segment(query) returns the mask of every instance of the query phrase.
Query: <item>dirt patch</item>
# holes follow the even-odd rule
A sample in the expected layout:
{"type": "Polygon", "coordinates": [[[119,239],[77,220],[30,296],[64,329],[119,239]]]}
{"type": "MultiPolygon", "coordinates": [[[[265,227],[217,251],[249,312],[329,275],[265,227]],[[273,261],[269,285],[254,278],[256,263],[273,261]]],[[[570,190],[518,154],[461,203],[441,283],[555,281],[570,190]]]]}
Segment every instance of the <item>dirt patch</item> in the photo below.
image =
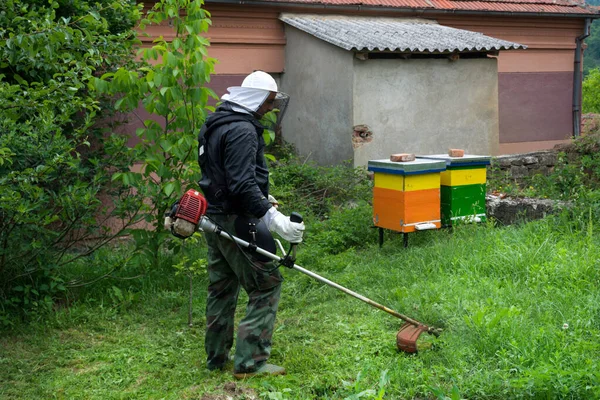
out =
{"type": "Polygon", "coordinates": [[[253,389],[241,386],[234,382],[228,382],[223,385],[222,389],[224,393],[216,393],[204,394],[201,398],[201,400],[259,400],[258,394],[253,389]]]}
{"type": "Polygon", "coordinates": [[[104,368],[108,363],[102,362],[97,362],[89,363],[85,361],[80,359],[79,359],[69,361],[69,367],[74,374],[80,375],[94,373],[104,368]]]}

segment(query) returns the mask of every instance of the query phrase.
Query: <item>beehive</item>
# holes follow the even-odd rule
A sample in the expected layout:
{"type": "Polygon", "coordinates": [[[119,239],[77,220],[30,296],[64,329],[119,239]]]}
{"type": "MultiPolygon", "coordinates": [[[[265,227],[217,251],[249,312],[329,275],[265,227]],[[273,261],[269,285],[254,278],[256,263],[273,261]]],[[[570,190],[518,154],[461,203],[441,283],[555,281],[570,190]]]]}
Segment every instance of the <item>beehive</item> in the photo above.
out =
{"type": "Polygon", "coordinates": [[[486,188],[486,166],[490,164],[491,156],[466,155],[462,157],[454,157],[441,154],[435,155],[419,156],[423,158],[442,160],[446,161],[446,171],[441,173],[441,219],[444,226],[452,225],[452,221],[463,220],[474,222],[480,222],[486,219],[486,204],[485,200],[486,188]]]}
{"type": "Polygon", "coordinates": [[[424,229],[435,229],[441,227],[440,210],[440,172],[445,170],[445,161],[439,160],[418,159],[410,162],[394,162],[385,160],[372,160],[368,162],[368,170],[374,172],[373,207],[373,221],[375,226],[400,232],[406,233],[424,229]]]}

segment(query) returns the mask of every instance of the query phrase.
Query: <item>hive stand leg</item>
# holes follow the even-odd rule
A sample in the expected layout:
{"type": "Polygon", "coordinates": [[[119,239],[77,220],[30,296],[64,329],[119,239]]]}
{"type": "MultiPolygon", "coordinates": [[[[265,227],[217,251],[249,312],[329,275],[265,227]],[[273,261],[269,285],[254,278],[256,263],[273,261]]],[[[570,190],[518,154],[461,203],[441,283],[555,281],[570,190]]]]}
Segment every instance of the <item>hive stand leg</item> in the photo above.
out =
{"type": "Polygon", "coordinates": [[[403,240],[404,248],[407,248],[408,246],[408,234],[407,232],[403,232],[403,240]]]}
{"type": "Polygon", "coordinates": [[[383,228],[380,227],[379,230],[379,247],[381,248],[383,244],[384,238],[384,232],[383,228]]]}

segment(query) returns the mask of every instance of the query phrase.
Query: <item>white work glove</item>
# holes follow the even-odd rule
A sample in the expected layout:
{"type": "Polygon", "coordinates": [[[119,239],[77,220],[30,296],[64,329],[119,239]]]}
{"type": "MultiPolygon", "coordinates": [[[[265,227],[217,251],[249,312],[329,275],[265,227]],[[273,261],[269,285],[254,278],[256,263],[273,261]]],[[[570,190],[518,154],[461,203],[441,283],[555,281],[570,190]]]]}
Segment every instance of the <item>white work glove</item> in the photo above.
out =
{"type": "Polygon", "coordinates": [[[278,208],[279,204],[277,200],[271,195],[269,193],[268,198],[268,202],[271,203],[274,208],[278,208]]]}
{"type": "Polygon", "coordinates": [[[291,243],[299,243],[302,241],[303,233],[305,226],[303,222],[299,223],[292,222],[289,217],[282,214],[281,212],[277,211],[275,207],[271,207],[261,219],[266,225],[270,231],[278,234],[285,240],[291,243]]]}

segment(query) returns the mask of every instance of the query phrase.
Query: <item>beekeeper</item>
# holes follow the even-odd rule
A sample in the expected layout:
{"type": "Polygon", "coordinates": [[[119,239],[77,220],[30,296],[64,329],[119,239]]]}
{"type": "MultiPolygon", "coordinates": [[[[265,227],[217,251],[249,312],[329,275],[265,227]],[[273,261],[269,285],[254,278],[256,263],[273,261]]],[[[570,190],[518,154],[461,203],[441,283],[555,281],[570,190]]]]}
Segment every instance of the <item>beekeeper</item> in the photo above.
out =
{"type": "MultiPolygon", "coordinates": [[[[274,232],[291,243],[301,242],[305,224],[294,222],[277,210],[275,199],[269,195],[268,168],[264,158],[263,127],[259,121],[264,114],[276,108],[279,122],[283,116],[290,97],[280,92],[273,77],[263,71],[256,71],[246,77],[241,86],[228,88],[229,93],[222,96],[222,103],[207,119],[199,135],[198,157],[202,174],[200,186],[208,202],[207,216],[227,232],[256,240],[259,244],[271,241],[270,232],[274,232]]],[[[205,233],[208,249],[208,269],[209,281],[206,314],[207,324],[205,342],[208,369],[223,369],[229,359],[234,337],[234,315],[240,287],[245,290],[249,298],[245,315],[239,324],[234,355],[234,377],[240,379],[260,374],[278,375],[285,374],[285,368],[267,363],[271,350],[271,342],[283,279],[276,264],[245,251],[233,242],[213,233],[205,233]]]]}

